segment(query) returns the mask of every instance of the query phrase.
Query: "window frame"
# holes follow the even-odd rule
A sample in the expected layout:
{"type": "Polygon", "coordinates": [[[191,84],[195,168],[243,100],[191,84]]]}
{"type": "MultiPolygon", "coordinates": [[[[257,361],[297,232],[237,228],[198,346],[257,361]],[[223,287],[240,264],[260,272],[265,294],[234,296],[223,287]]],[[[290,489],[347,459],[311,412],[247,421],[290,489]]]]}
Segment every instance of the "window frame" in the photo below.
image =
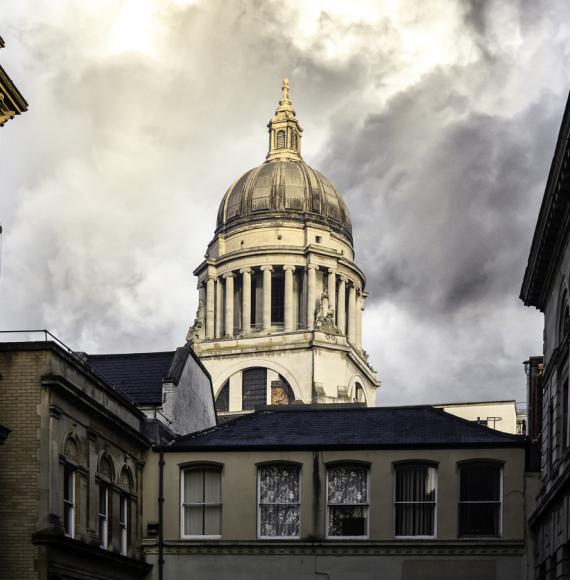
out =
{"type": "Polygon", "coordinates": [[[370,515],[371,511],[370,488],[371,467],[370,463],[357,461],[343,461],[339,462],[326,463],[326,472],[325,499],[326,503],[325,516],[325,539],[334,541],[355,540],[368,540],[370,537],[370,515]],[[367,477],[366,482],[367,502],[358,504],[354,503],[334,504],[329,504],[329,479],[330,469],[344,468],[348,469],[352,468],[365,469],[367,477]],[[334,535],[329,535],[330,513],[330,506],[364,506],[366,509],[366,527],[365,534],[356,536],[334,535]]]}
{"type": "Polygon", "coordinates": [[[98,502],[98,525],[99,547],[106,550],[109,548],[109,501],[110,489],[109,485],[100,481],[99,483],[98,502]],[[103,491],[105,495],[105,511],[101,512],[101,495],[103,491]],[[103,539],[102,536],[102,525],[104,530],[103,539]]]}
{"type": "Polygon", "coordinates": [[[129,538],[129,533],[130,499],[129,495],[125,493],[121,493],[119,501],[119,513],[120,547],[120,554],[124,556],[128,555],[130,545],[129,538]]]}
{"type": "Polygon", "coordinates": [[[257,520],[256,530],[257,534],[257,539],[264,540],[298,540],[301,538],[302,520],[302,490],[301,486],[302,478],[302,464],[291,462],[278,461],[274,462],[265,462],[256,464],[257,472],[256,476],[257,482],[256,512],[257,520]],[[296,469],[298,473],[298,483],[299,495],[297,504],[269,503],[265,503],[262,505],[297,505],[299,514],[299,527],[298,534],[294,536],[261,536],[261,492],[260,483],[261,485],[260,474],[261,470],[267,467],[279,467],[292,469],[296,469]]]}
{"type": "Polygon", "coordinates": [[[439,490],[438,465],[428,461],[416,460],[418,461],[404,461],[393,464],[393,470],[394,474],[393,481],[393,530],[394,538],[399,540],[414,539],[437,539],[438,521],[438,508],[439,490]],[[419,466],[434,470],[435,476],[435,500],[432,502],[396,502],[397,478],[397,472],[399,468],[411,467],[409,466],[419,466]],[[396,535],[396,504],[411,504],[421,504],[422,505],[432,503],[434,511],[434,518],[433,535],[396,535]]]}
{"type": "Polygon", "coordinates": [[[63,464],[64,475],[63,506],[64,525],[64,535],[72,539],[75,539],[76,507],[76,469],[72,466],[66,463],[63,464]],[[66,480],[69,476],[71,480],[68,484],[68,487],[71,491],[71,498],[66,500],[65,493],[66,480]],[[69,532],[65,530],[68,526],[69,532]],[[65,511],[67,506],[69,511],[65,511]]]}
{"type": "Polygon", "coordinates": [[[504,486],[503,482],[504,478],[504,463],[495,459],[474,459],[463,461],[458,463],[458,471],[459,476],[457,479],[457,537],[466,539],[489,538],[503,538],[503,512],[504,486]],[[463,467],[468,467],[473,465],[492,466],[499,470],[499,501],[461,501],[461,475],[463,467]],[[497,534],[461,534],[461,504],[498,504],[499,508],[498,527],[497,534]]]}
{"type": "Polygon", "coordinates": [[[222,538],[223,519],[223,469],[221,465],[216,463],[202,463],[194,465],[180,465],[180,538],[184,540],[193,540],[197,539],[206,540],[214,540],[222,538]],[[186,503],[184,495],[185,474],[192,471],[210,471],[217,472],[220,478],[220,500],[217,504],[209,503],[186,503]],[[189,507],[192,505],[200,506],[215,505],[219,505],[220,515],[220,534],[185,534],[185,507],[189,507]]]}

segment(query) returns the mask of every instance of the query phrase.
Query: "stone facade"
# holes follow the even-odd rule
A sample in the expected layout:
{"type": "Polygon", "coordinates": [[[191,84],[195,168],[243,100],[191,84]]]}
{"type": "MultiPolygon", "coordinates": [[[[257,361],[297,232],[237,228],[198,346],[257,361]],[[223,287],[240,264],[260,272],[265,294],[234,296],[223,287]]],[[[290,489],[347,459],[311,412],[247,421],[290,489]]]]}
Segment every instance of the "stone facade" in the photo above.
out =
{"type": "Polygon", "coordinates": [[[537,500],[537,508],[530,520],[531,530],[535,538],[535,578],[540,580],[570,578],[570,429],[568,371],[570,348],[570,302],[568,296],[570,285],[570,241],[568,224],[570,220],[570,149],[567,144],[570,133],[570,99],[566,107],[540,211],[520,296],[526,305],[534,306],[544,313],[544,360],[534,357],[528,363],[529,384],[531,388],[529,394],[529,422],[532,440],[541,444],[541,488],[537,500]],[[542,417],[538,417],[536,411],[542,406],[542,417]]]}
{"type": "Polygon", "coordinates": [[[284,82],[283,95],[275,115],[269,123],[270,145],[266,162],[235,181],[224,197],[220,207],[215,237],[209,245],[205,261],[194,271],[198,278],[199,304],[197,315],[188,337],[212,377],[215,395],[225,399],[225,406],[218,405],[218,411],[229,412],[247,410],[244,392],[244,370],[263,369],[267,390],[264,403],[272,403],[272,382],[281,382],[296,402],[361,402],[373,407],[379,382],[362,347],[362,313],[366,296],[364,274],[355,263],[350,220],[343,198],[327,178],[304,163],[301,157],[301,129],[290,101],[288,83],[284,82]]]}

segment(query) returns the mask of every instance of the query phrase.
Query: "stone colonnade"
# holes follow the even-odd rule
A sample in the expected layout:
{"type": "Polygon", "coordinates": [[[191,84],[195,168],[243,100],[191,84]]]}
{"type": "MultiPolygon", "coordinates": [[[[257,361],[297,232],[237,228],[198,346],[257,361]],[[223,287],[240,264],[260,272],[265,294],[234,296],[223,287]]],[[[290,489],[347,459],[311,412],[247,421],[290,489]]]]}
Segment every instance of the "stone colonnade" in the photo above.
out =
{"type": "Polygon", "coordinates": [[[316,318],[322,290],[327,290],[333,321],[341,334],[345,334],[354,346],[361,350],[362,332],[362,312],[364,305],[365,295],[355,282],[329,268],[325,268],[326,277],[321,288],[317,283],[317,273],[319,266],[310,263],[307,267],[288,265],[278,266],[264,265],[258,268],[246,267],[217,276],[210,276],[200,290],[201,299],[205,302],[206,332],[206,339],[232,337],[236,335],[247,336],[257,331],[268,332],[275,330],[290,332],[300,329],[315,330],[316,318]],[[282,319],[277,321],[272,318],[272,295],[277,276],[283,276],[283,290],[282,319]],[[252,301],[255,300],[252,290],[253,278],[258,270],[262,274],[256,279],[262,283],[257,293],[261,302],[258,320],[252,320],[252,301]],[[303,282],[295,287],[295,274],[300,271],[304,274],[303,282]],[[295,324],[295,305],[299,305],[299,321],[295,324]],[[235,305],[236,295],[242,304],[235,305]],[[237,308],[239,316],[234,316],[237,308]]]}

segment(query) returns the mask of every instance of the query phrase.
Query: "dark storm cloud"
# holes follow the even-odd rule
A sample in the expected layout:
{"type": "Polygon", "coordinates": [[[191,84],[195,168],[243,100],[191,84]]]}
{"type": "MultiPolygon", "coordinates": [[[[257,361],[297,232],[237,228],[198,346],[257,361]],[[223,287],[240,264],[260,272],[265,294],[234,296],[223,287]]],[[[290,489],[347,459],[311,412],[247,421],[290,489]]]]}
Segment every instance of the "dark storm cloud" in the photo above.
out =
{"type": "Polygon", "coordinates": [[[6,47],[0,57],[31,104],[30,111],[0,130],[2,140],[0,214],[5,233],[0,308],[2,327],[47,326],[76,348],[90,352],[170,349],[182,342],[198,301],[193,274],[212,235],[218,203],[231,182],[265,158],[266,125],[278,101],[281,76],[290,76],[292,97],[304,131],[303,150],[306,161],[331,177],[345,195],[353,221],[358,263],[367,274],[368,299],[365,344],[385,386],[380,403],[519,396],[524,380],[519,362],[540,350],[540,317],[520,305],[517,295],[570,78],[570,7],[564,2],[451,2],[403,0],[399,3],[347,3],[199,2],[188,6],[167,1],[63,2],[58,10],[32,1],[12,0],[4,10],[6,47]],[[146,25],[137,20],[151,6],[146,25]]]}

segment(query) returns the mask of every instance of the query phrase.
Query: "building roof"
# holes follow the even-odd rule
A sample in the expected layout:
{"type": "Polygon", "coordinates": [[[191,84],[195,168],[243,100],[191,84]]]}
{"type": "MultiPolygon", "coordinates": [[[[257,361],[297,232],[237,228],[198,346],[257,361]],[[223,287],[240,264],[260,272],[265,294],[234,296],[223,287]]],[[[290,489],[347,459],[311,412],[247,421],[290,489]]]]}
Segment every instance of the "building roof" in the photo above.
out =
{"type": "Polygon", "coordinates": [[[568,235],[570,215],[570,173],[567,168],[570,160],[570,148],[568,144],[570,137],[570,95],[566,105],[555,149],[553,160],[550,169],[525,272],[520,297],[526,306],[534,306],[544,312],[547,298],[560,253],[566,248],[565,239],[568,235]]]}
{"type": "Polygon", "coordinates": [[[137,404],[142,405],[160,405],[162,401],[162,380],[170,376],[170,368],[174,358],[175,351],[161,352],[117,354],[87,355],[87,362],[137,404]]]}
{"type": "Polygon", "coordinates": [[[412,448],[503,447],[517,447],[526,445],[524,437],[499,432],[426,405],[420,406],[363,408],[325,405],[321,406],[293,406],[286,407],[268,407],[213,428],[178,438],[165,449],[172,451],[193,451],[271,449],[316,449],[412,448]]]}

